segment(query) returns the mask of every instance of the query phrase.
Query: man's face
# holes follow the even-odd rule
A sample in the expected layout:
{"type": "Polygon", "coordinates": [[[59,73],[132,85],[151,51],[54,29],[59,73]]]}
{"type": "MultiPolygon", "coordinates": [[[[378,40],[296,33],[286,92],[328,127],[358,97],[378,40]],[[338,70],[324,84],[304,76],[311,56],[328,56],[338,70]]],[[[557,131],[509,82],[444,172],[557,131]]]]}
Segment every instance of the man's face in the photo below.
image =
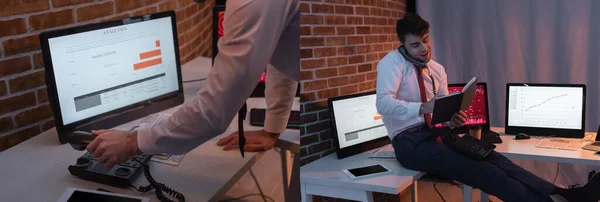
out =
{"type": "Polygon", "coordinates": [[[405,36],[405,40],[404,45],[406,48],[409,54],[415,58],[416,58],[423,61],[429,61],[431,57],[431,48],[429,42],[429,34],[427,33],[422,36],[415,36],[417,35],[408,34],[405,36]]]}

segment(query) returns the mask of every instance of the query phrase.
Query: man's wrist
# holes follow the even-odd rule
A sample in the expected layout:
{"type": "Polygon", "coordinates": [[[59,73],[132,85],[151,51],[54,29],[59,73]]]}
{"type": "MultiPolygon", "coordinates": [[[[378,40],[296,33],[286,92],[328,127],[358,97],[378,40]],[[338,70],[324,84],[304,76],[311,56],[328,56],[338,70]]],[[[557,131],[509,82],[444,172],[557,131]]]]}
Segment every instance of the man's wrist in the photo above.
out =
{"type": "Polygon", "coordinates": [[[280,133],[275,133],[269,132],[265,130],[262,131],[266,134],[267,134],[267,135],[275,140],[279,139],[280,133]]]}
{"type": "Polygon", "coordinates": [[[130,142],[132,146],[131,151],[132,149],[131,153],[134,155],[138,155],[143,153],[139,148],[138,142],[137,139],[137,130],[134,131],[132,131],[129,135],[128,134],[130,142]]]}

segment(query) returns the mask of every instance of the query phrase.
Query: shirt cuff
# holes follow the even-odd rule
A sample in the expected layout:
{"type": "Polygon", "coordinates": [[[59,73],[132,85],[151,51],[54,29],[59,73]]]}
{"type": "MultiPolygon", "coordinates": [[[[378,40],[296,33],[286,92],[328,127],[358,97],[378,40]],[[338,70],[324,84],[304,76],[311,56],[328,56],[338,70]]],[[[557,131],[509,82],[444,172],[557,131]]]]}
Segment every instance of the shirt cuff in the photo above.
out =
{"type": "Polygon", "coordinates": [[[265,122],[264,129],[266,132],[275,133],[282,133],[286,130],[288,121],[290,115],[282,115],[284,116],[278,115],[271,115],[267,114],[265,118],[265,122]]]}
{"type": "Polygon", "coordinates": [[[149,155],[161,153],[157,147],[155,145],[155,138],[152,133],[152,127],[151,126],[147,127],[143,127],[137,130],[137,141],[140,152],[141,151],[145,154],[149,154],[149,155]]]}
{"type": "Polygon", "coordinates": [[[407,113],[407,114],[409,117],[413,117],[418,118],[419,116],[419,111],[421,104],[422,103],[416,102],[408,102],[406,106],[408,110],[407,113]]]}

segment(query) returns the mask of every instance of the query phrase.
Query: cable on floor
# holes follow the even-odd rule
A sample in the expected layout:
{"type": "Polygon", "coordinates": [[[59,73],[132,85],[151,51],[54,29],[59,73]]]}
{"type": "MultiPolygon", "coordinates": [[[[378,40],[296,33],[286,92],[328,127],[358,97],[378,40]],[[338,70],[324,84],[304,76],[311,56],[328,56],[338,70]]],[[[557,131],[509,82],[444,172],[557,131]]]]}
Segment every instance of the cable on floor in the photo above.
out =
{"type": "MultiPolygon", "coordinates": [[[[436,185],[438,185],[436,184],[440,182],[438,181],[439,182],[435,182],[433,185],[433,186],[435,190],[442,200],[443,202],[447,202],[446,201],[440,191],[438,190],[436,185]]],[[[413,197],[415,197],[414,195],[413,197]]]]}
{"type": "Polygon", "coordinates": [[[224,202],[235,201],[252,196],[260,196],[262,197],[264,202],[276,202],[271,197],[267,196],[265,196],[260,186],[256,177],[252,171],[252,169],[249,170],[249,171],[260,193],[258,194],[249,194],[241,196],[236,198],[224,200],[220,200],[219,202],[224,202]],[[266,200],[268,199],[269,201],[266,200]]]}
{"type": "Polygon", "coordinates": [[[252,171],[252,169],[249,170],[249,171],[252,177],[253,178],[256,185],[259,191],[261,196],[262,196],[264,202],[267,202],[267,200],[259,184],[257,179],[252,171]]]}
{"type": "Polygon", "coordinates": [[[555,182],[557,178],[559,173],[560,163],[557,163],[557,165],[556,174],[554,179],[552,183],[555,184],[555,182]]]}

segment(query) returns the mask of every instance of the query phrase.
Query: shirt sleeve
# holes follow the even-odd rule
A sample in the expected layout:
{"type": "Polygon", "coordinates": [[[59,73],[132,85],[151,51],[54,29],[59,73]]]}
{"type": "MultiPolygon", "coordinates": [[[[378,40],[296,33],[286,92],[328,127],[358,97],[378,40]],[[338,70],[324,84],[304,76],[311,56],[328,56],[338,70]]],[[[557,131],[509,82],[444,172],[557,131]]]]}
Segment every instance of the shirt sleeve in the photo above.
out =
{"type": "Polygon", "coordinates": [[[403,75],[401,69],[397,67],[403,65],[399,62],[392,62],[384,60],[379,62],[377,69],[377,76],[376,91],[377,97],[376,104],[378,112],[382,115],[394,117],[399,120],[411,120],[419,118],[419,109],[422,102],[407,102],[401,98],[397,98],[397,92],[400,87],[403,75]]]}
{"type": "Polygon", "coordinates": [[[139,129],[137,137],[139,149],[143,152],[149,154],[163,153],[176,154],[182,154],[190,151],[205,142],[225,132],[231,122],[243,104],[250,95],[268,64],[271,56],[277,44],[277,40],[272,40],[279,38],[282,29],[274,28],[272,24],[285,25],[285,11],[267,10],[266,6],[258,1],[248,1],[243,3],[227,2],[227,8],[225,15],[224,29],[226,33],[218,42],[219,53],[216,57],[214,65],[209,74],[204,87],[197,93],[196,97],[184,103],[171,117],[149,127],[139,129]]]}
{"type": "Polygon", "coordinates": [[[276,68],[269,67],[267,73],[265,95],[266,96],[267,108],[264,126],[264,130],[271,133],[283,133],[286,129],[291,110],[294,100],[298,84],[298,82],[291,78],[285,75],[276,68]]]}

